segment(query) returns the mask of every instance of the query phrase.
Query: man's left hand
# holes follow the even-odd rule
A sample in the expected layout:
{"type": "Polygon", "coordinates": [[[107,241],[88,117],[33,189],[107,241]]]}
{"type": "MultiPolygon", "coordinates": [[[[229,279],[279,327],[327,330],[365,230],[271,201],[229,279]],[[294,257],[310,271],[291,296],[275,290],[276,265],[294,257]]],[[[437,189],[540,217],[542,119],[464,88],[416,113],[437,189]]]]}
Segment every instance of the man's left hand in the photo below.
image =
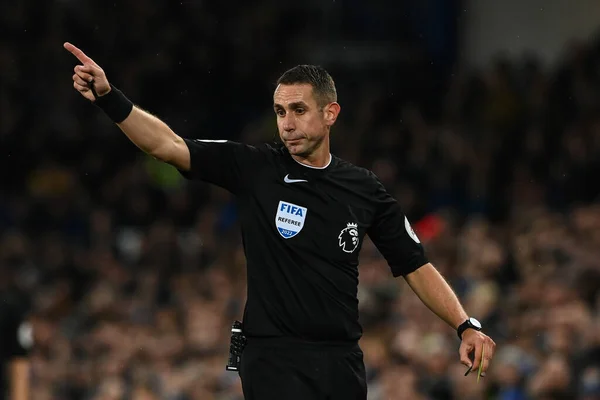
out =
{"type": "Polygon", "coordinates": [[[479,331],[472,329],[466,329],[462,335],[462,340],[459,351],[461,363],[471,368],[471,372],[475,372],[479,370],[480,363],[483,363],[481,376],[484,377],[495,351],[496,344],[491,338],[479,331]],[[470,360],[469,355],[474,352],[474,357],[473,361],[470,360]],[[482,357],[482,351],[483,353],[483,360],[482,357]]]}

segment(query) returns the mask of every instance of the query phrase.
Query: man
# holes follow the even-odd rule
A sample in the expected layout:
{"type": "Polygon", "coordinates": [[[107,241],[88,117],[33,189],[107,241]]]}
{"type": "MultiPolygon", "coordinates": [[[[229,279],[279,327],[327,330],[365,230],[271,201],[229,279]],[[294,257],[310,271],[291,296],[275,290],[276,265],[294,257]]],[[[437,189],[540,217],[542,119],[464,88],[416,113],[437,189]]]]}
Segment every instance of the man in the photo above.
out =
{"type": "Polygon", "coordinates": [[[0,289],[0,399],[23,400],[29,400],[29,363],[27,355],[33,343],[31,326],[27,321],[25,310],[18,298],[8,291],[0,289]]]}
{"type": "Polygon", "coordinates": [[[358,256],[365,234],[369,235],[388,262],[394,276],[403,276],[422,301],[461,335],[460,360],[474,371],[481,365],[485,374],[494,351],[495,343],[481,332],[477,321],[468,317],[451,288],[425,257],[422,246],[396,201],[389,195],[374,174],[331,155],[329,133],[340,112],[334,81],[324,69],[313,66],[299,66],[288,71],[280,78],[273,99],[278,128],[284,147],[274,148],[267,145],[255,147],[223,140],[190,140],[179,137],[162,121],[132,104],[119,90],[110,85],[102,69],[79,49],[68,42],[63,46],[83,64],[75,67],[74,87],[80,94],[100,107],[141,150],[178,168],[186,177],[216,184],[232,192],[238,198],[243,240],[247,262],[248,291],[243,323],[247,344],[242,357],[240,372],[245,399],[298,399],[365,400],[367,391],[362,353],[358,345],[361,329],[358,320],[358,256]],[[474,352],[473,362],[468,358],[474,352]]]}

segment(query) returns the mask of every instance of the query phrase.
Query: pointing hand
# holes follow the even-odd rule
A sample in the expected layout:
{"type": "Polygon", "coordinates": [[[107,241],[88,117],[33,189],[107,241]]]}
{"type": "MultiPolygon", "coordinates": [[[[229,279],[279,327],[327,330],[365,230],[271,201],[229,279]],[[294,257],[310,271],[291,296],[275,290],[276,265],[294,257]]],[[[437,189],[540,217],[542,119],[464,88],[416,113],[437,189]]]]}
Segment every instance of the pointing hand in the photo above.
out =
{"type": "Polygon", "coordinates": [[[90,58],[81,50],[69,42],[64,43],[64,48],[76,57],[82,64],[75,66],[74,71],[75,72],[72,78],[74,87],[82,96],[91,101],[95,101],[95,97],[92,88],[95,90],[98,96],[102,96],[106,94],[111,90],[110,85],[102,68],[90,58]]]}

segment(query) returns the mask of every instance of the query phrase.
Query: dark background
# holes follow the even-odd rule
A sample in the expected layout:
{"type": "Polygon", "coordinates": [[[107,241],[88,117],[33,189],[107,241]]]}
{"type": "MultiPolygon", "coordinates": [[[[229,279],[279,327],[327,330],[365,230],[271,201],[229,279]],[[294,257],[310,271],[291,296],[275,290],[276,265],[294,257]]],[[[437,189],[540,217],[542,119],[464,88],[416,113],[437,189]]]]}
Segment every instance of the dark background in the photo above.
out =
{"type": "Polygon", "coordinates": [[[183,137],[238,140],[250,143],[272,141],[277,135],[271,100],[277,76],[300,62],[326,66],[336,81],[342,113],[332,133],[333,153],[374,171],[401,203],[436,266],[448,277],[470,314],[480,319],[499,346],[492,370],[480,385],[462,375],[456,334],[430,313],[403,283],[398,286],[377,251],[367,242],[361,255],[360,305],[365,334],[362,344],[369,373],[369,399],[600,399],[600,261],[600,183],[600,43],[595,36],[571,43],[550,65],[532,49],[518,57],[500,52],[482,68],[466,63],[461,39],[469,16],[468,3],[456,1],[235,1],[35,1],[0,2],[0,292],[27,305],[35,328],[37,345],[32,356],[33,399],[240,400],[238,376],[224,371],[230,322],[241,315],[245,293],[244,261],[239,237],[235,204],[228,193],[204,184],[186,182],[170,167],[158,163],[138,151],[102,113],[73,90],[71,78],[76,60],[62,48],[63,41],[73,42],[105,69],[109,80],[145,109],[159,116],[183,137]]]}

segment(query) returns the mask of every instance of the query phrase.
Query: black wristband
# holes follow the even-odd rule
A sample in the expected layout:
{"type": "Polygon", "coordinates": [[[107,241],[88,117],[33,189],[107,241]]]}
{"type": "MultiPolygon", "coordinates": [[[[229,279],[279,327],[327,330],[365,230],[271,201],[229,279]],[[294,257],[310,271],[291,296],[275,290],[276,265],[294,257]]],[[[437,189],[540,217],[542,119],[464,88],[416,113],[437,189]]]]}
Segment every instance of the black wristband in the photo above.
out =
{"type": "Polygon", "coordinates": [[[110,119],[116,123],[119,123],[125,120],[131,112],[133,108],[133,104],[121,91],[111,84],[111,90],[105,95],[101,96],[97,96],[94,89],[93,91],[95,98],[94,104],[104,111],[104,112],[110,119]]]}
{"type": "Polygon", "coordinates": [[[458,337],[462,340],[462,336],[465,330],[469,329],[473,329],[477,331],[481,331],[482,327],[480,322],[474,318],[470,317],[466,321],[459,325],[457,329],[457,333],[458,337]]]}

